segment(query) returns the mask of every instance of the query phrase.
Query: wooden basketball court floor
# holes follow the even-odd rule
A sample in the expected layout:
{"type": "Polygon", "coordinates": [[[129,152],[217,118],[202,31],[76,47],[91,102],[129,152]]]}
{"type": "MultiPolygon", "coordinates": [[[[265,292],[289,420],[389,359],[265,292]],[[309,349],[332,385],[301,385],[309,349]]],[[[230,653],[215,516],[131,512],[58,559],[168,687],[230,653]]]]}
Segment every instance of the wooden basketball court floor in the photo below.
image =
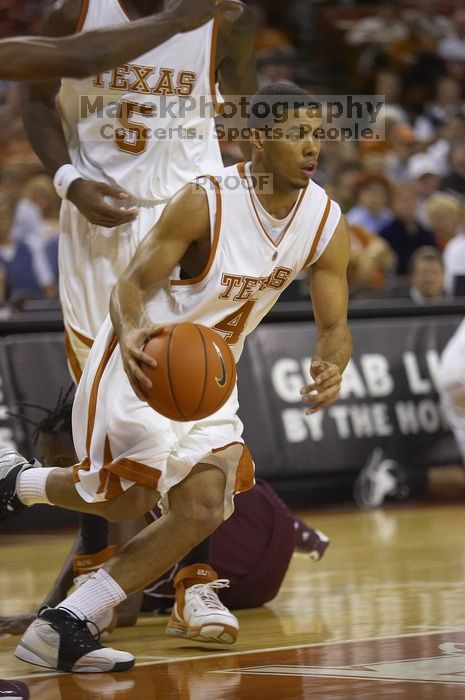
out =
{"type": "MultiPolygon", "coordinates": [[[[59,674],[21,663],[12,656],[18,638],[10,637],[0,639],[0,678],[24,679],[30,687],[32,700],[207,700],[301,700],[391,698],[450,700],[465,697],[465,508],[462,503],[447,505],[398,506],[376,511],[306,514],[307,520],[330,535],[333,542],[322,562],[314,565],[303,555],[295,555],[279,596],[265,608],[238,612],[242,631],[235,647],[210,648],[164,637],[165,618],[143,617],[135,628],[115,630],[111,641],[114,647],[135,652],[138,665],[128,673],[83,675],[59,674]]],[[[36,536],[4,536],[0,538],[0,615],[28,611],[39,603],[70,543],[70,536],[36,536]]]]}

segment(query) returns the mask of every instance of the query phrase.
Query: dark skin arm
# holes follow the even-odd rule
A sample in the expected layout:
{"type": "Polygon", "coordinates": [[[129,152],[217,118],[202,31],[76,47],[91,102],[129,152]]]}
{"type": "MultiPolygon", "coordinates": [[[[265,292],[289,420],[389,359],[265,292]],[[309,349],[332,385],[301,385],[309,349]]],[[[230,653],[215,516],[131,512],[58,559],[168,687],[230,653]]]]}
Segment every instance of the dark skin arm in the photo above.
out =
{"type": "MultiPolygon", "coordinates": [[[[204,9],[192,1],[190,15],[184,2],[183,11],[179,11],[180,1],[176,0],[170,3],[171,9],[154,16],[136,21],[129,26],[125,25],[86,33],[64,38],[19,37],[0,41],[0,79],[20,81],[43,81],[56,79],[62,77],[83,78],[128,61],[148,51],[177,33],[185,31],[208,20],[214,13],[216,6],[214,0],[203,2],[204,9]]],[[[79,17],[76,8],[80,11],[79,3],[75,3],[76,7],[69,17],[73,19],[74,29],[79,17]]]]}
{"type": "MultiPolygon", "coordinates": [[[[246,123],[241,114],[240,98],[244,96],[249,97],[255,94],[258,89],[254,52],[255,46],[255,28],[252,14],[249,8],[245,7],[241,15],[229,11],[223,14],[220,25],[218,44],[218,67],[221,80],[221,88],[228,102],[230,100],[237,105],[236,117],[225,119],[224,123],[226,131],[231,128],[242,130],[246,127],[246,123]]],[[[243,155],[246,160],[250,160],[252,151],[249,139],[245,138],[240,140],[239,144],[243,155]]]]}
{"type": "MultiPolygon", "coordinates": [[[[61,120],[56,108],[55,100],[60,86],[60,82],[33,83],[23,89],[23,119],[29,139],[35,151],[49,172],[53,176],[61,166],[71,162],[70,156],[64,135],[61,120]]],[[[79,179],[72,184],[68,192],[68,197],[91,223],[111,228],[131,222],[137,217],[137,210],[131,209],[121,210],[119,200],[123,200],[127,197],[125,193],[106,184],[83,179],[79,179]],[[113,204],[109,203],[104,199],[109,196],[117,201],[113,204]]],[[[147,24],[152,22],[152,37],[150,48],[162,43],[179,31],[187,31],[204,23],[214,14],[215,0],[170,0],[167,4],[168,9],[154,18],[143,18],[140,22],[147,24]]],[[[57,0],[45,20],[43,32],[47,37],[62,37],[73,33],[77,27],[83,3],[75,0],[57,0]]],[[[136,54],[140,55],[145,50],[138,37],[136,54]]]]}
{"type": "Polygon", "coordinates": [[[318,332],[318,340],[310,370],[314,382],[301,389],[302,400],[310,405],[306,414],[314,413],[329,406],[338,399],[342,380],[342,374],[350,358],[352,350],[351,336],[347,323],[348,289],[346,272],[350,256],[350,237],[345,219],[341,219],[330,242],[321,256],[311,268],[310,289],[313,309],[318,332]]]}

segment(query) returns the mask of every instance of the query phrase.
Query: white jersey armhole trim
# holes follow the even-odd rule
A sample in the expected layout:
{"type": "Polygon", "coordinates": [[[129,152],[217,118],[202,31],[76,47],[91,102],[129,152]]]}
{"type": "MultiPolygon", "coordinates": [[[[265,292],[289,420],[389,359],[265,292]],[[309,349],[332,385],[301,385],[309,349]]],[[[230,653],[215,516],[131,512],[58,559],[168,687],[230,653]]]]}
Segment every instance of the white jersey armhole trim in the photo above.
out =
{"type": "Polygon", "coordinates": [[[73,32],[76,34],[81,32],[83,28],[88,15],[89,7],[90,0],[82,0],[82,7],[81,12],[76,28],[73,32]]]}
{"type": "Polygon", "coordinates": [[[308,257],[304,265],[304,269],[315,263],[322,254],[330,241],[340,221],[342,213],[339,205],[328,197],[325,209],[317,231],[308,257]]]}
{"type": "Polygon", "coordinates": [[[207,198],[209,209],[211,246],[209,257],[205,268],[201,274],[195,278],[183,280],[179,279],[173,279],[169,281],[171,286],[182,286],[198,284],[208,276],[214,261],[217,251],[222,223],[222,201],[221,188],[219,182],[214,176],[207,175],[195,181],[197,185],[204,190],[207,198]]]}

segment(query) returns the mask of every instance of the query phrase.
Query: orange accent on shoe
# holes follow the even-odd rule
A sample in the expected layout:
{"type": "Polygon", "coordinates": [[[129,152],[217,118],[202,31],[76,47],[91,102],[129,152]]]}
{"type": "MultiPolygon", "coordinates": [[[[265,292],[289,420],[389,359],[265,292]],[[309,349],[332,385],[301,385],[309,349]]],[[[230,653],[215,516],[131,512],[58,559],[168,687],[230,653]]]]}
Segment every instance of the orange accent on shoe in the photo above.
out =
{"type": "Polygon", "coordinates": [[[94,554],[89,555],[83,554],[74,556],[73,561],[73,567],[74,575],[78,576],[96,571],[117,553],[117,546],[111,545],[94,554]]]}
{"type": "Polygon", "coordinates": [[[185,590],[193,585],[206,583],[214,581],[218,579],[218,574],[209,564],[200,563],[184,567],[179,570],[174,578],[175,594],[175,602],[181,618],[183,616],[185,599],[184,594],[185,590]]]}

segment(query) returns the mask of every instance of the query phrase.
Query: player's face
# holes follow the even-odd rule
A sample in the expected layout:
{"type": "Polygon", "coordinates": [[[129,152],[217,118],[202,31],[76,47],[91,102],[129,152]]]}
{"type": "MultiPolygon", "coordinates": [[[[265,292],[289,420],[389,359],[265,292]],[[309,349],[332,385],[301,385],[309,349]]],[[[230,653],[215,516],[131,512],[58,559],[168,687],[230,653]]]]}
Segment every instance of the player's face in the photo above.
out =
{"type": "Polygon", "coordinates": [[[316,137],[317,130],[321,125],[321,116],[309,116],[306,108],[292,114],[283,124],[278,127],[281,132],[279,138],[267,139],[263,140],[263,147],[264,159],[269,169],[280,182],[284,183],[292,189],[301,189],[307,187],[316,170],[321,144],[316,137]]]}

